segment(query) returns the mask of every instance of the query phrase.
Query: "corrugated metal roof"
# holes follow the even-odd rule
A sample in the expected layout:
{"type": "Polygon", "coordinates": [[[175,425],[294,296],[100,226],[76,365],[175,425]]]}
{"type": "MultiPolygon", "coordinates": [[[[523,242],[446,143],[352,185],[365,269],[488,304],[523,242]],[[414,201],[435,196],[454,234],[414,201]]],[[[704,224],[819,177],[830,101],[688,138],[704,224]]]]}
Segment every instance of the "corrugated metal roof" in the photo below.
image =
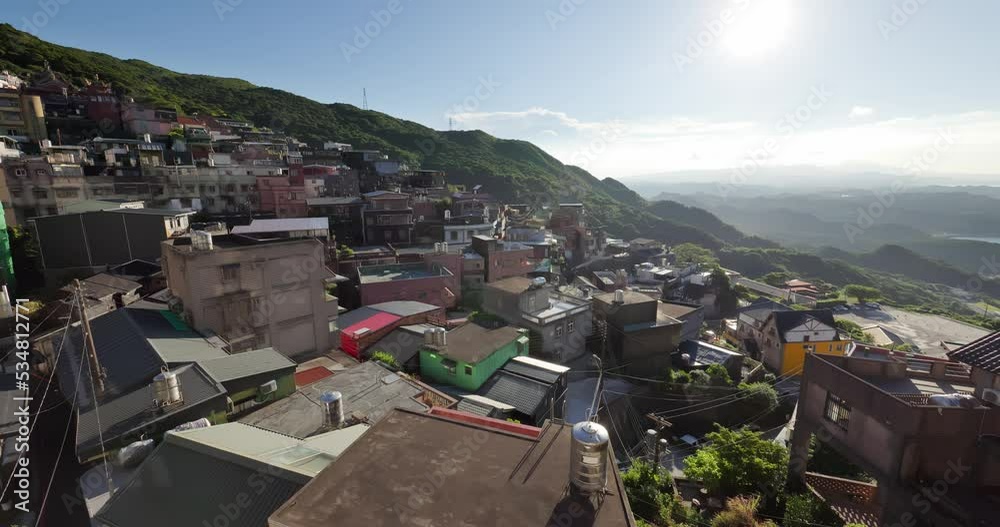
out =
{"type": "Polygon", "coordinates": [[[397,328],[381,339],[369,347],[365,353],[367,357],[376,351],[381,351],[392,355],[401,366],[415,357],[423,346],[424,338],[422,334],[418,334],[403,328],[397,328]]]}
{"type": "Polygon", "coordinates": [[[268,517],[305,485],[311,478],[303,475],[236,456],[223,456],[186,445],[170,434],[164,442],[142,465],[126,486],[117,490],[96,516],[99,521],[114,527],[172,527],[182,525],[200,525],[219,516],[222,506],[236,507],[239,512],[238,521],[230,525],[266,526],[268,517]]]}
{"type": "Polygon", "coordinates": [[[429,304],[416,301],[408,301],[403,300],[399,301],[392,301],[369,305],[369,308],[403,317],[411,316],[424,313],[440,310],[439,306],[429,304]]]}
{"type": "Polygon", "coordinates": [[[548,384],[556,383],[564,375],[568,368],[561,372],[551,368],[542,367],[529,361],[523,361],[515,360],[523,357],[514,357],[505,364],[501,369],[548,384]]]}
{"type": "Polygon", "coordinates": [[[520,412],[529,416],[534,416],[540,409],[547,395],[550,385],[502,370],[498,370],[486,382],[476,394],[513,406],[520,412]]]}
{"type": "Polygon", "coordinates": [[[221,383],[236,379],[248,377],[259,374],[278,371],[286,369],[293,370],[296,364],[286,357],[272,348],[264,348],[256,350],[239,353],[218,358],[198,361],[208,374],[221,383]]]}
{"type": "Polygon", "coordinates": [[[100,438],[107,444],[112,444],[124,437],[138,436],[138,430],[151,424],[166,420],[178,413],[216,398],[225,397],[225,391],[222,386],[213,380],[198,365],[189,365],[172,371],[178,374],[184,401],[159,411],[152,406],[155,396],[151,385],[144,386],[101,404],[98,408],[80,412],[78,419],[76,447],[78,458],[85,459],[101,453],[100,438]]]}
{"type": "Polygon", "coordinates": [[[395,407],[424,411],[429,408],[413,398],[423,393],[424,388],[403,378],[397,378],[396,382],[386,383],[392,372],[373,362],[367,362],[336,373],[332,376],[303,387],[290,396],[266,406],[242,418],[241,422],[291,436],[305,438],[316,434],[323,427],[323,410],[318,402],[321,394],[326,391],[340,391],[343,396],[345,415],[366,416],[370,422],[376,422],[395,407]]]}
{"type": "Polygon", "coordinates": [[[250,225],[235,226],[232,230],[232,234],[243,234],[264,233],[298,231],[313,230],[329,230],[329,220],[324,217],[307,217],[302,218],[262,219],[253,219],[250,225]]]}
{"type": "Polygon", "coordinates": [[[381,312],[369,307],[361,307],[342,314],[338,315],[337,320],[338,327],[342,329],[350,327],[381,312]]]}
{"type": "Polygon", "coordinates": [[[342,333],[355,339],[360,336],[358,333],[366,329],[365,333],[375,332],[399,321],[400,317],[389,313],[379,312],[370,317],[342,330],[342,333]]]}

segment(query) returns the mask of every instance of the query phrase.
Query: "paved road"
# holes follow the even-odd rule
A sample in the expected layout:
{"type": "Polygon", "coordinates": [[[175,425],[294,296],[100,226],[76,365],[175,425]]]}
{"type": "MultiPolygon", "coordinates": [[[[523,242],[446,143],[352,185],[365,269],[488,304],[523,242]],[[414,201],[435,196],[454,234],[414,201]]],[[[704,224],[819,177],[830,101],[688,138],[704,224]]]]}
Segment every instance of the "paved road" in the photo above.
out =
{"type": "Polygon", "coordinates": [[[963,343],[972,341],[989,333],[987,330],[940,316],[909,312],[884,306],[882,310],[866,309],[852,309],[851,313],[836,313],[836,318],[843,318],[857,323],[863,327],[878,324],[896,333],[907,342],[918,346],[922,353],[933,356],[943,356],[945,351],[940,345],[941,341],[959,342],[963,343]]]}

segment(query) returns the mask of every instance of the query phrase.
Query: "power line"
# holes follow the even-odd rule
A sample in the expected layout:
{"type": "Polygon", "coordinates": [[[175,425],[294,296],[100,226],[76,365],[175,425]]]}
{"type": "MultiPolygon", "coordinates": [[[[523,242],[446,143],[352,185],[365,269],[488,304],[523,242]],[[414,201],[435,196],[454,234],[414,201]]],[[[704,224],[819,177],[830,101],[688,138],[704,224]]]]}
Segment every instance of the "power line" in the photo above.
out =
{"type": "MultiPolygon", "coordinates": [[[[54,368],[58,367],[59,360],[65,344],[69,328],[72,321],[71,315],[63,331],[63,336],[56,354],[56,358],[54,362],[54,368]]],[[[51,375],[39,403],[39,407],[43,407],[46,398],[52,383],[52,377],[51,375]]],[[[8,489],[13,480],[13,472],[4,487],[2,492],[0,492],[0,497],[5,496],[8,489]]],[[[28,435],[29,440],[38,422],[37,418],[31,425],[28,435]]],[[[82,372],[82,363],[78,371],[77,386],[79,385],[79,376],[82,372]]],[[[67,427],[72,420],[72,412],[68,418],[67,427]]],[[[18,457],[18,462],[24,454],[23,452],[18,457]]],[[[78,389],[74,388],[74,392],[77,393],[78,389]]],[[[74,397],[74,406],[75,404],[75,395],[74,397]]]]}

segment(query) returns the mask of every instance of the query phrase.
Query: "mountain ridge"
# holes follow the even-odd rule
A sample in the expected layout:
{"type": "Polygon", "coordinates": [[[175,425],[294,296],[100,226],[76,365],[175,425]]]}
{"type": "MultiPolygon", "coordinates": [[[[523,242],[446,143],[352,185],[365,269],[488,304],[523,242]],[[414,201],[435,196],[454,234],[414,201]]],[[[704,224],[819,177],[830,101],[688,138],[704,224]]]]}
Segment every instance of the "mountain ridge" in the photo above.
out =
{"type": "Polygon", "coordinates": [[[118,91],[145,103],[174,108],[184,114],[201,113],[245,119],[258,125],[281,130],[314,146],[331,139],[361,148],[380,150],[411,165],[446,170],[450,181],[457,184],[480,184],[503,200],[525,202],[540,206],[551,205],[566,198],[582,201],[600,225],[612,235],[625,238],[644,236],[672,243],[694,242],[716,250],[727,243],[761,244],[758,238],[731,236],[725,241],[678,218],[662,218],[649,210],[647,201],[614,178],[599,179],[578,166],[566,165],[530,142],[514,139],[499,139],[481,130],[461,131],[438,131],[417,123],[343,103],[321,103],[287,91],[256,85],[242,79],[175,72],[139,59],[119,59],[107,54],[56,45],[20,31],[8,24],[0,24],[0,67],[24,76],[39,72],[47,65],[77,85],[98,75],[118,91]]]}

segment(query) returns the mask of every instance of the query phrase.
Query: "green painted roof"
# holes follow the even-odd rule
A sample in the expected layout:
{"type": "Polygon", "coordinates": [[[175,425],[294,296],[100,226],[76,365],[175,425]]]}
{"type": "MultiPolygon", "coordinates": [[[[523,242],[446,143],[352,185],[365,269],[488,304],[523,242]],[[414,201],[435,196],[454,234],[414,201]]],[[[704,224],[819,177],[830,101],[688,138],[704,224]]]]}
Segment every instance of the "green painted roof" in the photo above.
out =
{"type": "Polygon", "coordinates": [[[219,382],[226,382],[255,375],[289,369],[294,372],[296,364],[286,357],[272,348],[261,349],[228,355],[221,357],[198,361],[201,366],[215,379],[219,382]]]}

